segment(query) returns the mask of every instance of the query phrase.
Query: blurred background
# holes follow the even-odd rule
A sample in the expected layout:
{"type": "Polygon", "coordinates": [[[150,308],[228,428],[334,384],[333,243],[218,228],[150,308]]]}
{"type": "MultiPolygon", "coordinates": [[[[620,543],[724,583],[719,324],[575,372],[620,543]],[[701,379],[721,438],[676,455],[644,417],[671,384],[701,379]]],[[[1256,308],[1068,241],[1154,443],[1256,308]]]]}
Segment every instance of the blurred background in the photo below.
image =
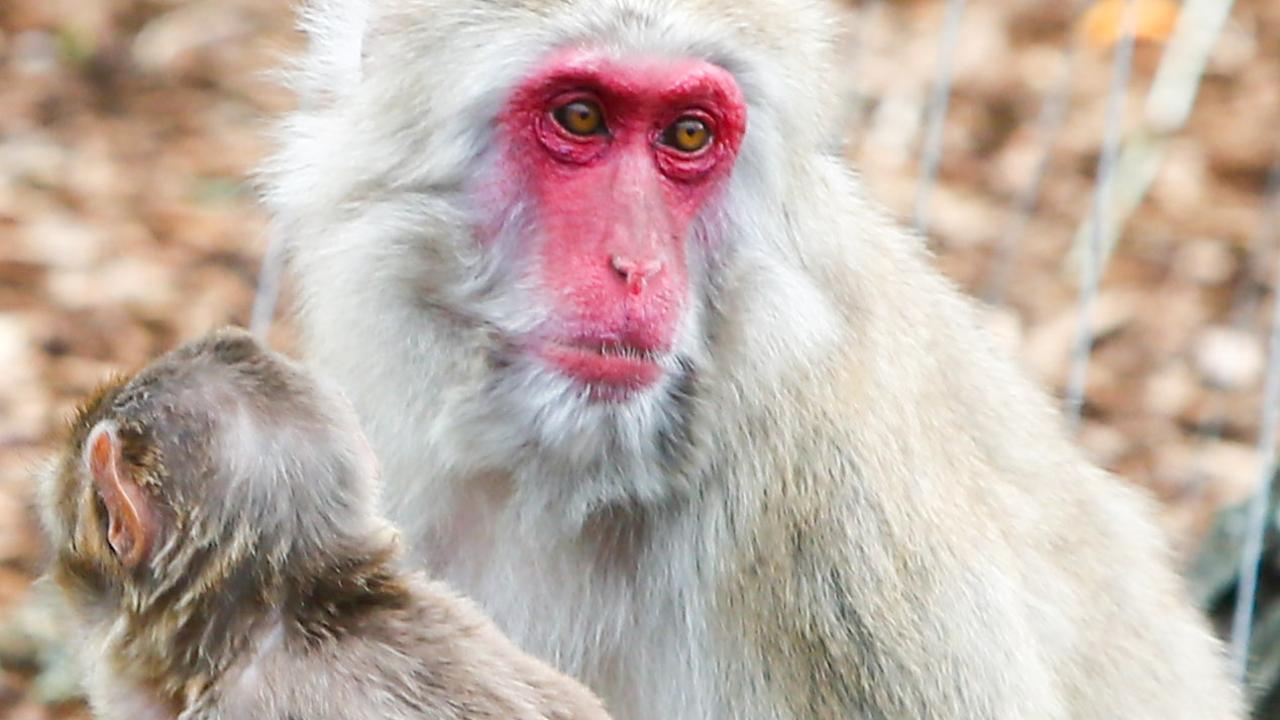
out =
{"type": "MultiPolygon", "coordinates": [[[[846,0],[840,81],[846,107],[845,150],[873,194],[907,222],[925,228],[943,271],[988,304],[991,326],[1031,373],[1064,399],[1083,386],[1079,437],[1094,460],[1155,493],[1196,598],[1228,636],[1243,536],[1251,529],[1244,506],[1268,474],[1262,424],[1272,295],[1280,259],[1280,213],[1274,201],[1280,166],[1280,0],[914,0],[846,0]],[[1073,364],[1083,303],[1093,340],[1088,365],[1073,364]],[[1112,192],[1095,204],[1099,177],[1112,192]]],[[[76,701],[75,673],[57,642],[57,620],[32,584],[44,553],[31,511],[32,469],[55,442],[72,405],[114,370],[133,368],[186,339],[226,323],[247,324],[266,242],[264,218],[246,175],[267,149],[264,129],[291,101],[265,75],[298,41],[285,0],[0,0],[0,720],[88,717],[76,701]]],[[[1266,526],[1249,672],[1259,719],[1280,716],[1280,574],[1273,505],[1262,518],[1266,526]]],[[[294,342],[286,318],[272,329],[272,341],[287,350],[294,342]]]]}

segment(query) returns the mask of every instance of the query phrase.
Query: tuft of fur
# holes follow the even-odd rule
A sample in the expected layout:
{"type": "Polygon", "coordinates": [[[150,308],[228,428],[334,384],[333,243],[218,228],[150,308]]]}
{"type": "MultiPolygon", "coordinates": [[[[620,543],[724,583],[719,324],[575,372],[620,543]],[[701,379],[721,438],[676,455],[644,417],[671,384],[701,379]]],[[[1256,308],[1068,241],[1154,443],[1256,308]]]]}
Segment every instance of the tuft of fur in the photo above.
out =
{"type": "Polygon", "coordinates": [[[300,59],[302,108],[281,124],[278,152],[264,170],[267,203],[289,245],[308,357],[344,386],[385,468],[387,509],[425,564],[482,605],[519,644],[590,684],[620,718],[1102,718],[1228,720],[1242,713],[1217,643],[1187,601],[1144,497],[1089,464],[1069,440],[1045,395],[993,349],[970,303],[931,267],[921,242],[864,199],[856,179],[827,148],[836,107],[829,54],[834,25],[824,2],[801,0],[327,0],[310,6],[313,50],[300,59]],[[499,181],[495,119],[509,92],[552,51],[577,44],[628,56],[697,57],[729,69],[748,103],[748,130],[729,187],[693,231],[717,249],[690,253],[694,300],[665,383],[623,403],[600,403],[509,349],[510,341],[546,311],[505,249],[537,229],[528,207],[486,205],[485,184],[499,181]],[[478,246],[471,228],[499,222],[497,252],[478,246]]]}
{"type": "Polygon", "coordinates": [[[223,331],[181,347],[129,378],[119,378],[89,399],[78,414],[55,472],[43,484],[45,520],[56,554],[50,573],[82,625],[89,698],[97,717],[107,720],[291,720],[471,720],[608,720],[598,700],[583,687],[520,651],[469,601],[401,567],[396,535],[376,511],[376,464],[350,408],[338,393],[240,331],[223,331]],[[85,440],[99,423],[109,423],[122,441],[124,463],[141,486],[159,528],[159,541],[142,564],[131,569],[118,560],[106,541],[106,512],[83,461],[85,440]]]}

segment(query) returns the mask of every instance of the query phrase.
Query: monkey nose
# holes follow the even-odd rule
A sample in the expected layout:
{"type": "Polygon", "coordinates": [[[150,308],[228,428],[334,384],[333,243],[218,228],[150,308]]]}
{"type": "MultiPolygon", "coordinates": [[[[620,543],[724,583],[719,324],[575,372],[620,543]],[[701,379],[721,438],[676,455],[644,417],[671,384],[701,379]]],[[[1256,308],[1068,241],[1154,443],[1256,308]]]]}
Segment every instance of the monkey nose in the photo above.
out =
{"type": "Polygon", "coordinates": [[[638,261],[619,255],[612,255],[611,260],[611,266],[624,281],[628,289],[632,294],[636,294],[644,290],[647,280],[660,272],[664,266],[660,259],[653,259],[642,261],[638,261]]]}

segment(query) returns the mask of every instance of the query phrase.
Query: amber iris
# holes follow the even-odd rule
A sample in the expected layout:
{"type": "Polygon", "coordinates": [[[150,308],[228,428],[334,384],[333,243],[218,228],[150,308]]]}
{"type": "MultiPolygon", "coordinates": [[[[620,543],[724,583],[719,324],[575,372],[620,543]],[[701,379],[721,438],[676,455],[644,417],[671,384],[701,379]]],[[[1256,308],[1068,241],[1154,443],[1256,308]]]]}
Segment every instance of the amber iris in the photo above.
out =
{"type": "Polygon", "coordinates": [[[663,135],[663,142],[679,151],[686,153],[695,153],[708,145],[712,136],[711,130],[706,123],[696,117],[682,117],[666,129],[663,135]]]}
{"type": "Polygon", "coordinates": [[[577,100],[558,107],[553,112],[554,119],[566,130],[572,134],[582,136],[588,136],[605,132],[603,113],[599,105],[587,100],[577,100]]]}

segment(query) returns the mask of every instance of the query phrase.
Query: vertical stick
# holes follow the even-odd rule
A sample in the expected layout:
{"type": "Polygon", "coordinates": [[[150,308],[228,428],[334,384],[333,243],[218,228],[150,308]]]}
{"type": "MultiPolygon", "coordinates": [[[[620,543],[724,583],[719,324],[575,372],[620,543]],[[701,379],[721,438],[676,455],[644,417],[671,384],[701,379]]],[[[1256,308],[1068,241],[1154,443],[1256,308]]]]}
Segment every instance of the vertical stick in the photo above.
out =
{"type": "MultiPolygon", "coordinates": [[[[1102,231],[1100,266],[1105,267],[1125,224],[1145,198],[1163,162],[1172,134],[1183,128],[1195,103],[1209,58],[1227,22],[1234,0],[1186,0],[1181,9],[1176,28],[1164,51],[1159,68],[1147,95],[1143,127],[1129,140],[1117,159],[1106,227],[1102,231]]],[[[1091,233],[1098,231],[1090,217],[1079,225],[1072,261],[1078,262],[1091,233]]]]}
{"type": "Polygon", "coordinates": [[[253,335],[264,342],[274,320],[279,297],[285,255],[283,242],[278,231],[272,231],[260,269],[255,297],[251,313],[250,330],[253,335]]]}
{"type": "Polygon", "coordinates": [[[943,140],[943,132],[950,98],[953,60],[960,27],[965,7],[965,0],[949,0],[941,37],[934,85],[929,104],[929,116],[923,156],[921,178],[914,206],[913,214],[915,227],[922,235],[927,234],[930,219],[929,210],[932,192],[940,166],[943,140]]]}
{"type": "Polygon", "coordinates": [[[1092,313],[1099,289],[1103,248],[1103,230],[1109,218],[1113,173],[1122,135],[1126,95],[1130,77],[1134,49],[1137,0],[1126,0],[1120,37],[1115,50],[1112,78],[1106,110],[1105,129],[1092,206],[1092,230],[1089,234],[1081,264],[1081,286],[1077,335],[1066,392],[1065,411],[1069,425],[1075,429],[1080,423],[1093,338],[1092,313]]]}
{"type": "MultiPolygon", "coordinates": [[[[1257,591],[1257,583],[1272,482],[1277,470],[1277,433],[1280,428],[1280,256],[1276,256],[1275,280],[1272,287],[1273,306],[1268,367],[1262,400],[1262,412],[1257,449],[1258,469],[1256,488],[1248,509],[1247,522],[1240,560],[1240,578],[1233,615],[1231,641],[1232,659],[1238,676],[1243,682],[1248,666],[1248,656],[1257,591]]],[[[1261,232],[1264,238],[1275,238],[1275,225],[1280,219],[1280,183],[1274,183],[1264,214],[1261,232]]],[[[1280,162],[1272,178],[1280,178],[1280,162]]]]}
{"type": "MultiPolygon", "coordinates": [[[[1280,232],[1272,218],[1280,216],[1280,160],[1273,166],[1264,194],[1265,199],[1270,197],[1269,206],[1264,207],[1262,224],[1258,232],[1254,234],[1244,261],[1244,277],[1240,280],[1232,294],[1229,317],[1231,327],[1242,332],[1250,332],[1259,312],[1263,293],[1257,292],[1253,286],[1255,282],[1266,282],[1262,268],[1268,267],[1273,256],[1280,263],[1280,236],[1280,232]]],[[[1221,439],[1226,425],[1227,390],[1220,388],[1212,388],[1209,409],[1206,413],[1207,421],[1204,425],[1205,429],[1197,434],[1199,449],[1221,439]]],[[[1206,478],[1207,472],[1198,469],[1194,476],[1194,486],[1198,492],[1206,478]]]]}
{"type": "Polygon", "coordinates": [[[1069,105],[1071,85],[1080,42],[1073,37],[1064,52],[1058,75],[1045,99],[1036,123],[1039,151],[1039,156],[1031,179],[1018,195],[1014,204],[1013,213],[997,247],[984,294],[986,301],[992,305],[1002,305],[1019,246],[1037,206],[1041,189],[1051,167],[1052,152],[1064,122],[1069,105]]]}

